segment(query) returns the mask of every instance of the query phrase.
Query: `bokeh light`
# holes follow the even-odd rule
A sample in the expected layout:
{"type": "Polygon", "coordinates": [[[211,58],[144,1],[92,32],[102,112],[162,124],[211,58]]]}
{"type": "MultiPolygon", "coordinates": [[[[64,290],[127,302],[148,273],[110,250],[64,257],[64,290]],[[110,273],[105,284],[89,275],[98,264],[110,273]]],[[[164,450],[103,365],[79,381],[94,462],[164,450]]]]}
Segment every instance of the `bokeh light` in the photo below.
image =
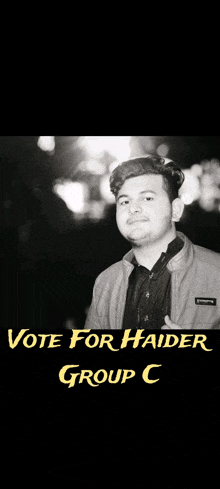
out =
{"type": "Polygon", "coordinates": [[[184,182],[179,191],[179,195],[181,199],[184,203],[185,205],[189,205],[193,203],[194,201],[199,199],[200,195],[201,195],[200,184],[198,177],[190,170],[184,170],[183,172],[185,176],[185,178],[184,182]]]}
{"type": "Polygon", "coordinates": [[[55,148],[55,140],[54,136],[40,136],[38,140],[37,144],[41,150],[42,150],[49,153],[53,153],[53,152],[55,148]]]}
{"type": "Polygon", "coordinates": [[[212,158],[214,159],[201,161],[200,164],[193,164],[188,170],[183,170],[185,176],[185,180],[179,191],[179,195],[185,205],[189,205],[197,200],[201,208],[208,212],[219,212],[220,196],[220,164],[219,160],[212,158]]]}
{"type": "Polygon", "coordinates": [[[201,177],[201,176],[203,172],[203,170],[202,165],[198,164],[193,164],[191,168],[191,173],[197,177],[201,177]]]}
{"type": "MultiPolygon", "coordinates": [[[[105,219],[107,206],[115,204],[115,200],[110,190],[109,183],[109,179],[112,172],[121,162],[132,157],[133,158],[137,156],[133,143],[138,142],[143,156],[143,148],[145,144],[153,141],[157,154],[163,158],[166,165],[173,160],[168,155],[172,157],[172,147],[166,143],[156,144],[156,138],[150,137],[114,136],[80,136],[75,143],[80,157],[75,165],[74,178],[67,180],[67,177],[55,182],[53,190],[66,204],[69,210],[74,213],[74,217],[78,220],[88,219],[93,220],[105,219]]],[[[193,163],[191,167],[187,169],[182,169],[185,175],[185,180],[179,192],[179,196],[186,206],[189,206],[196,202],[202,208],[208,212],[219,212],[220,204],[220,162],[215,158],[193,163]]],[[[49,144],[49,137],[41,137],[41,146],[46,150],[53,148],[49,144]]]]}
{"type": "Polygon", "coordinates": [[[130,148],[130,136],[86,136],[80,138],[80,145],[84,147],[88,153],[94,156],[100,156],[107,152],[115,157],[119,161],[121,161],[129,158],[131,149],[130,148]]]}
{"type": "Polygon", "coordinates": [[[100,181],[100,193],[102,197],[108,204],[112,204],[115,203],[115,198],[113,194],[110,190],[109,177],[108,173],[107,175],[104,175],[100,181]]]}
{"type": "Polygon", "coordinates": [[[200,178],[201,186],[201,194],[199,199],[199,203],[201,207],[205,210],[209,212],[214,211],[219,211],[220,195],[220,164],[219,160],[212,158],[214,159],[208,160],[202,160],[201,164],[203,172],[200,178]]]}
{"type": "Polygon", "coordinates": [[[169,146],[166,144],[162,144],[158,146],[157,150],[157,154],[162,157],[166,157],[169,151],[169,146]]]}
{"type": "Polygon", "coordinates": [[[85,213],[86,198],[87,190],[85,183],[68,180],[64,180],[62,181],[58,181],[53,185],[53,189],[54,193],[60,197],[65,203],[68,209],[75,213],[85,213]]]}
{"type": "Polygon", "coordinates": [[[93,174],[101,175],[105,173],[106,172],[106,168],[105,164],[97,159],[90,159],[81,162],[78,167],[78,171],[79,170],[83,172],[87,172],[93,174]]]}

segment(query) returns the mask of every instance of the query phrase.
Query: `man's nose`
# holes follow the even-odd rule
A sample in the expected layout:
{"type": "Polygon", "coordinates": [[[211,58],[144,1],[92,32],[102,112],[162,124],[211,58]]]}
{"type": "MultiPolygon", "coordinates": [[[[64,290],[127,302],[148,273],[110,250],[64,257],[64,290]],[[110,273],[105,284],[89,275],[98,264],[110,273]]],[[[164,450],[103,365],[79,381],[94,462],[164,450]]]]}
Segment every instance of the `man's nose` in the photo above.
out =
{"type": "Polygon", "coordinates": [[[142,210],[141,205],[138,203],[131,203],[129,209],[130,213],[132,213],[132,214],[137,212],[141,212],[142,210]]]}

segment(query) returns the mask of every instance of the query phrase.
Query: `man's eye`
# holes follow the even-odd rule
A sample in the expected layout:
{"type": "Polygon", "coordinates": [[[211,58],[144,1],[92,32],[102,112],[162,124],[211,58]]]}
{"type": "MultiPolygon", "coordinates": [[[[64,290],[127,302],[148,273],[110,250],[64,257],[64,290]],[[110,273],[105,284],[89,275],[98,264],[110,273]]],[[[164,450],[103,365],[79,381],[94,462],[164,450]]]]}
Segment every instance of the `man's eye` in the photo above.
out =
{"type": "Polygon", "coordinates": [[[144,197],[144,200],[150,201],[154,200],[153,197],[144,197]]]}
{"type": "Polygon", "coordinates": [[[125,205],[129,203],[129,201],[127,200],[123,200],[125,201],[122,201],[121,200],[120,205],[125,205]]]}

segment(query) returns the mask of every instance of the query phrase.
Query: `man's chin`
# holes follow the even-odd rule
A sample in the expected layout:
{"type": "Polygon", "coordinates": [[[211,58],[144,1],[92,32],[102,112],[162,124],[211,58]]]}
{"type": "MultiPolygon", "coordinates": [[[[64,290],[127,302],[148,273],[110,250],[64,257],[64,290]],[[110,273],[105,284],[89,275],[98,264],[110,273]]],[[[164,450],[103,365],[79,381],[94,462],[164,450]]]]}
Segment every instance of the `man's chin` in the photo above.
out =
{"type": "Polygon", "coordinates": [[[150,241],[150,236],[146,236],[146,235],[142,237],[127,236],[127,238],[126,238],[131,244],[133,248],[138,248],[147,245],[150,241]]]}

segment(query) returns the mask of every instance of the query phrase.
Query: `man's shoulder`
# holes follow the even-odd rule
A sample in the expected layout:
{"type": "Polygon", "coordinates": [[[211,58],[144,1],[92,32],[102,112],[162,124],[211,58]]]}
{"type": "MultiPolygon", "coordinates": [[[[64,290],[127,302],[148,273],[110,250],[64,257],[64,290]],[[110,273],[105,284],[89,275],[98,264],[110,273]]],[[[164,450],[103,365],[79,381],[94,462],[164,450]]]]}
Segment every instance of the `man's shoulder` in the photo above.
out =
{"type": "Polygon", "coordinates": [[[96,280],[96,282],[105,282],[114,279],[117,275],[119,273],[123,271],[123,260],[119,260],[121,261],[116,262],[103,271],[99,274],[96,280]]]}
{"type": "Polygon", "coordinates": [[[114,263],[98,275],[96,282],[108,282],[114,280],[118,277],[122,276],[125,271],[125,275],[130,275],[129,274],[133,268],[131,261],[134,255],[132,250],[129,250],[124,256],[121,260],[114,263]]]}
{"type": "Polygon", "coordinates": [[[220,270],[220,253],[216,252],[204,247],[198,245],[194,245],[195,254],[195,258],[196,258],[202,262],[214,267],[215,268],[219,268],[220,270]]]}

